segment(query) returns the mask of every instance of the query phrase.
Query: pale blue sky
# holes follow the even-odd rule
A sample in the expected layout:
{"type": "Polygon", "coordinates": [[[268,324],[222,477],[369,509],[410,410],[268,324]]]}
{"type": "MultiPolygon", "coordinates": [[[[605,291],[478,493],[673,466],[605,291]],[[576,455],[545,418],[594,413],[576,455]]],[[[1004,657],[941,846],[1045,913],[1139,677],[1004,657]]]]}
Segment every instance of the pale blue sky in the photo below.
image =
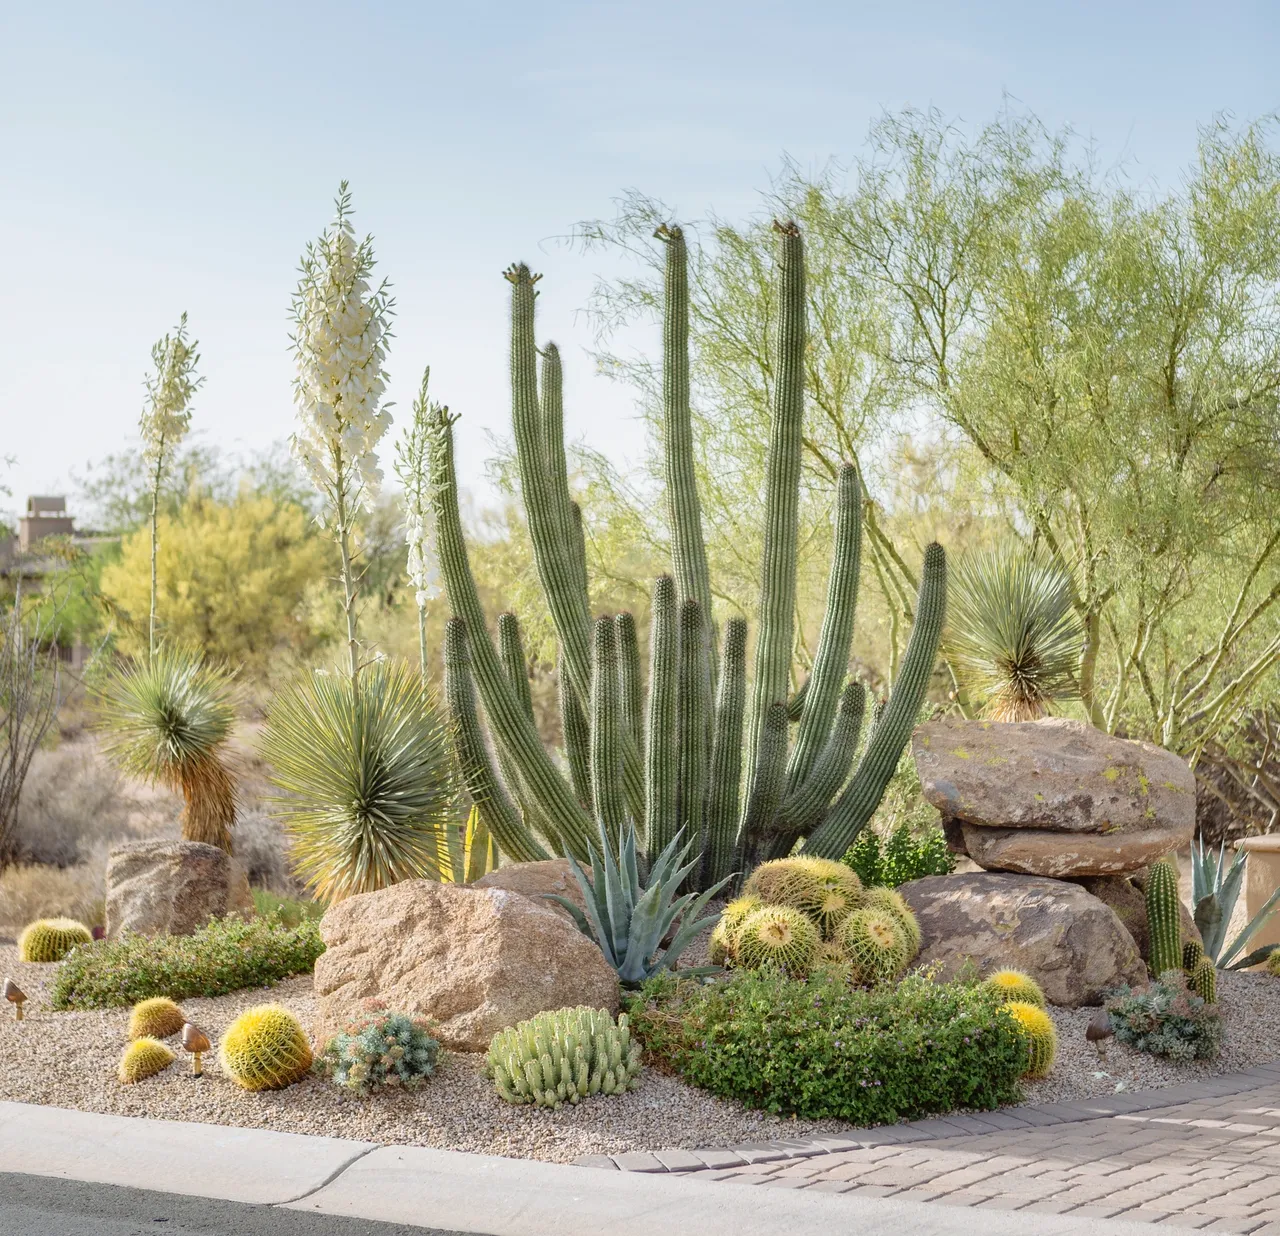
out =
{"type": "Polygon", "coordinates": [[[381,272],[393,281],[400,310],[390,364],[393,398],[407,407],[424,362],[432,363],[434,392],[462,414],[460,461],[466,477],[480,476],[485,429],[507,424],[504,266],[522,258],[544,272],[541,333],[566,351],[569,431],[624,457],[640,446],[627,394],[591,373],[588,326],[577,315],[604,260],[556,245],[576,220],[610,213],[612,197],[631,185],[673,203],[685,217],[748,212],[785,153],[811,167],[855,152],[879,109],[931,105],[974,125],[994,117],[1005,91],[1053,127],[1068,124],[1096,140],[1104,160],[1128,159],[1137,178],[1172,183],[1193,153],[1196,125],[1224,109],[1246,119],[1280,108],[1280,6],[1273,0],[1190,3],[800,3],[475,3],[28,3],[0,0],[0,224],[5,260],[0,286],[0,454],[18,457],[6,477],[15,497],[66,489],[71,470],[133,441],[150,343],[186,309],[205,358],[195,421],[206,441],[252,451],[291,432],[287,308],[301,248],[327,221],[338,180],[351,180],[359,227],[374,231],[381,272]]]}

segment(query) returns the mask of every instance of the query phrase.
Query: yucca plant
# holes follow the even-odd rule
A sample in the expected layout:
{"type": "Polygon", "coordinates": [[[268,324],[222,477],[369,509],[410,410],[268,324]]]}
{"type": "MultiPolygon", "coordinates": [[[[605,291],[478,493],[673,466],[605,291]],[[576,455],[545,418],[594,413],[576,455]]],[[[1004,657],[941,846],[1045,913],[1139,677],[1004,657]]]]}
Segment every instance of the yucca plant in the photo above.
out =
{"type": "Polygon", "coordinates": [[[236,814],[235,785],[228,759],[228,742],[235,715],[231,674],[207,662],[198,651],[161,645],[149,659],[137,658],[108,671],[94,692],[91,705],[105,753],[122,772],[182,793],[184,801],[181,823],[183,839],[216,845],[230,853],[236,814]]]}
{"type": "MultiPolygon", "coordinates": [[[[562,906],[573,918],[582,932],[597,943],[624,987],[635,988],[652,976],[672,966],[695,935],[705,926],[716,921],[716,916],[698,917],[709,901],[733,876],[727,877],[699,894],[687,893],[675,899],[676,892],[699,865],[699,855],[688,861],[694,845],[683,841],[683,830],[674,837],[652,863],[647,880],[641,879],[636,832],[628,820],[622,827],[617,849],[603,822],[598,824],[598,846],[589,847],[592,875],[589,879],[571,855],[567,856],[586,902],[586,914],[568,898],[553,894],[544,895],[562,906]],[[660,943],[675,929],[665,951],[660,943]]],[[[717,967],[690,969],[689,974],[719,971],[717,967]]]]}
{"type": "Polygon", "coordinates": [[[333,901],[412,878],[439,878],[439,853],[455,806],[448,735],[417,673],[398,662],[376,661],[354,678],[344,674],[314,673],[277,699],[270,712],[262,747],[280,793],[275,802],[291,839],[295,869],[318,899],[333,901]]]}
{"type": "Polygon", "coordinates": [[[1199,840],[1192,841],[1194,921],[1202,936],[1205,955],[1220,969],[1244,969],[1266,960],[1279,946],[1272,944],[1263,945],[1243,957],[1238,957],[1253,935],[1271,916],[1280,898],[1280,889],[1274,891],[1258,912],[1228,944],[1226,938],[1245,872],[1246,852],[1239,849],[1230,865],[1225,862],[1225,844],[1216,852],[1199,840]]]}
{"type": "Polygon", "coordinates": [[[1041,548],[1012,543],[963,556],[952,570],[949,584],[947,654],[962,685],[972,694],[985,699],[984,715],[995,721],[1032,721],[1050,713],[1052,702],[1077,694],[1075,674],[1082,648],[1082,630],[1071,601],[1071,580],[1064,569],[1041,548]]]}

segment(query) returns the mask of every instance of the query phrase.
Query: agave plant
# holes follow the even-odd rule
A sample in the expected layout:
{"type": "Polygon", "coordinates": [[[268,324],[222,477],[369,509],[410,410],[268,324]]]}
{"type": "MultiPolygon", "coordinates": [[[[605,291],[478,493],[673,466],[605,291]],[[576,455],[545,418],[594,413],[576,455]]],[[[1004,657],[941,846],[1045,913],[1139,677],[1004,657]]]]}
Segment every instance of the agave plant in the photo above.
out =
{"type": "Polygon", "coordinates": [[[1280,897],[1280,889],[1276,890],[1240,932],[1227,945],[1226,938],[1245,871],[1246,852],[1239,849],[1230,865],[1225,862],[1225,843],[1216,853],[1199,839],[1192,842],[1194,920],[1202,936],[1205,953],[1219,969],[1242,970],[1266,960],[1279,945],[1266,944],[1243,957],[1236,959],[1255,932],[1269,919],[1280,897]]]}
{"type": "Polygon", "coordinates": [[[409,878],[439,878],[439,856],[455,805],[448,734],[418,676],[401,663],[376,662],[365,668],[356,679],[344,674],[314,673],[280,697],[270,711],[263,743],[264,754],[273,768],[273,782],[282,792],[275,801],[290,837],[295,868],[318,899],[331,901],[382,888],[409,878]]]}
{"type": "Polygon", "coordinates": [[[1041,549],[1011,544],[963,556],[950,576],[947,651],[959,680],[973,694],[986,699],[984,714],[996,722],[1033,720],[1050,713],[1052,701],[1077,694],[1075,674],[1082,648],[1082,630],[1071,601],[1071,581],[1064,568],[1041,549]]]}
{"type": "MultiPolygon", "coordinates": [[[[696,934],[704,927],[716,921],[715,916],[698,917],[712,897],[734,877],[729,875],[697,896],[689,892],[675,899],[675,893],[699,865],[700,856],[688,861],[693,842],[683,842],[683,829],[672,839],[653,862],[646,881],[641,879],[636,830],[629,820],[623,825],[615,859],[613,841],[602,821],[598,825],[599,847],[589,846],[592,874],[590,880],[571,855],[567,855],[586,904],[586,914],[568,898],[553,894],[543,894],[567,910],[582,932],[597,943],[624,987],[633,988],[659,972],[671,967],[696,934]],[[665,951],[660,943],[679,925],[665,951]]],[[[689,974],[717,972],[718,966],[690,969],[689,974]]]]}
{"type": "Polygon", "coordinates": [[[235,716],[231,675],[193,650],[161,646],[150,659],[134,659],[110,671],[99,685],[91,702],[104,751],[122,772],[180,792],[185,800],[181,821],[183,839],[213,844],[231,853],[237,794],[226,748],[235,716]]]}

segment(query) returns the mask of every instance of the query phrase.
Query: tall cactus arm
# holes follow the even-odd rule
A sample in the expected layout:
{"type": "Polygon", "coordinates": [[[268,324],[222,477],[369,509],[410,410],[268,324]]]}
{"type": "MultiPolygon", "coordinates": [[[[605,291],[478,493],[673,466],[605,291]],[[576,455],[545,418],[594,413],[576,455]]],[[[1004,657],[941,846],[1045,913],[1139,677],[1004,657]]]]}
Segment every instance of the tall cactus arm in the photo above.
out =
{"type": "Polygon", "coordinates": [[[477,713],[466,625],[460,618],[451,618],[446,625],[444,648],[445,692],[454,727],[455,739],[464,785],[480,812],[483,821],[503,852],[516,861],[532,861],[549,857],[547,852],[528,830],[493,766],[477,713]]]}
{"type": "Polygon", "coordinates": [[[635,620],[632,614],[623,610],[614,618],[619,664],[619,680],[623,725],[630,735],[643,756],[643,695],[641,682],[639,650],[635,620]]]}
{"type": "Polygon", "coordinates": [[[679,695],[678,699],[679,761],[679,825],[690,839],[702,839],[707,784],[708,748],[709,679],[707,665],[707,644],[703,629],[704,620],[701,608],[695,600],[685,599],[680,606],[679,633],[679,695]]]}
{"type": "Polygon", "coordinates": [[[778,236],[777,287],[777,324],[771,425],[766,464],[765,534],[753,687],[746,738],[748,810],[752,801],[763,802],[765,786],[756,782],[773,777],[775,769],[763,766],[764,723],[775,702],[788,699],[795,607],[799,492],[804,402],[805,282],[803,242],[795,223],[774,224],[778,236]]]}
{"type": "Polygon", "coordinates": [[[591,780],[595,814],[616,852],[623,833],[625,821],[624,797],[622,787],[621,731],[617,642],[615,626],[610,618],[603,616],[596,620],[593,643],[593,672],[591,692],[591,780]]]}
{"type": "Polygon", "coordinates": [[[807,676],[800,686],[789,698],[787,703],[788,721],[794,723],[801,719],[808,693],[810,680],[807,676]]]}
{"type": "Polygon", "coordinates": [[[567,763],[574,792],[584,809],[592,810],[592,796],[590,778],[590,728],[576,695],[569,684],[562,653],[557,659],[557,688],[567,763]]]}
{"type": "Polygon", "coordinates": [[[704,839],[700,879],[703,889],[730,875],[735,855],[735,844],[739,818],[742,740],[745,708],[747,623],[743,618],[733,618],[726,622],[715,710],[708,794],[706,835],[704,839]]]}
{"type": "Polygon", "coordinates": [[[512,690],[487,631],[466,548],[459,511],[457,485],[453,454],[452,419],[442,409],[433,424],[434,440],[431,454],[432,500],[436,518],[439,565],[452,613],[466,622],[476,684],[491,726],[516,764],[525,787],[536,802],[538,816],[547,820],[561,842],[584,861],[597,834],[591,816],[582,808],[541,743],[534,726],[512,690]]]}
{"type": "Polygon", "coordinates": [[[663,575],[653,585],[651,612],[649,689],[645,751],[647,788],[646,845],[649,854],[659,855],[678,833],[679,740],[677,703],[679,663],[679,637],[676,586],[671,576],[663,575]]]}
{"type": "Polygon", "coordinates": [[[712,600],[700,502],[695,473],[690,398],[688,257],[684,231],[676,224],[663,224],[655,234],[666,246],[663,323],[663,438],[668,516],[671,528],[673,565],[680,598],[696,600],[701,607],[709,652],[715,658],[712,600]]]}
{"type": "Polygon", "coordinates": [[[514,613],[502,612],[498,618],[499,652],[504,671],[521,705],[531,722],[534,718],[528,670],[518,620],[514,613]]]}
{"type": "Polygon", "coordinates": [[[868,743],[856,773],[823,822],[805,843],[805,852],[836,860],[842,857],[876,809],[913,730],[935,666],[939,640],[945,619],[947,580],[945,551],[933,542],[926,549],[911,636],[886,707],[872,729],[868,743]]]}
{"type": "MultiPolygon", "coordinates": [[[[568,473],[564,434],[563,383],[563,370],[558,346],[553,342],[547,342],[542,349],[540,405],[541,411],[540,423],[544,465],[556,519],[560,526],[559,540],[572,546],[571,499],[568,484],[568,473]]],[[[585,595],[585,573],[582,582],[584,613],[589,612],[585,595]]]]}
{"type": "Polygon", "coordinates": [[[861,529],[860,508],[861,496],[855,466],[846,463],[840,469],[837,484],[835,539],[825,612],[816,656],[807,685],[801,718],[787,773],[787,795],[793,795],[805,782],[828,741],[846,673],[853,632],[858,588],[861,529]]]}
{"type": "Polygon", "coordinates": [[[785,769],[789,725],[785,702],[777,701],[766,711],[761,732],[760,757],[757,764],[758,774],[747,802],[742,829],[739,835],[740,870],[746,872],[758,864],[766,854],[772,838],[771,833],[781,805],[785,788],[785,769]]]}

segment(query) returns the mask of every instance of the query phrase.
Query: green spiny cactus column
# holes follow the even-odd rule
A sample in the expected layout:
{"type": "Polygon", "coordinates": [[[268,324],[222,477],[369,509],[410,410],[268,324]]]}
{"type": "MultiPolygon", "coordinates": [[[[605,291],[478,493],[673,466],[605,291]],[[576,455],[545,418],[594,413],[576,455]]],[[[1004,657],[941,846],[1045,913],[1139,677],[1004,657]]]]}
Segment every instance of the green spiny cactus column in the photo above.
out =
{"type": "Polygon", "coordinates": [[[767,852],[772,836],[772,827],[780,809],[785,789],[785,768],[788,733],[787,709],[784,702],[778,701],[765,713],[765,723],[761,731],[760,756],[757,764],[758,774],[747,802],[739,843],[741,856],[740,870],[746,872],[758,865],[767,852]]]}
{"type": "MultiPolygon", "coordinates": [[[[746,782],[748,786],[748,810],[769,800],[778,771],[764,761],[766,738],[763,732],[774,703],[788,700],[795,610],[799,491],[804,406],[805,296],[804,252],[800,232],[794,223],[774,224],[778,234],[777,289],[777,325],[771,425],[766,467],[766,499],[764,549],[753,684],[746,740],[746,782]]],[[[776,759],[776,741],[768,739],[770,757],[776,759]]],[[[756,815],[753,826],[770,823],[756,815]]]]}
{"type": "MultiPolygon", "coordinates": [[[[559,528],[558,537],[560,543],[572,547],[573,528],[564,437],[563,391],[563,372],[558,346],[550,341],[542,349],[541,384],[541,438],[550,494],[559,528]]],[[[576,598],[586,616],[589,612],[584,568],[581,579],[576,581],[580,584],[580,595],[576,598]]]]}
{"type": "Polygon", "coordinates": [[[715,710],[706,820],[706,839],[704,843],[700,879],[703,889],[732,873],[739,816],[742,743],[745,708],[747,623],[743,618],[733,618],[726,623],[715,710]]]}
{"type": "Polygon", "coordinates": [[[573,690],[570,683],[562,652],[557,658],[557,687],[567,763],[574,792],[584,809],[593,810],[590,778],[590,726],[573,690]]]}
{"type": "Polygon", "coordinates": [[[1149,965],[1153,976],[1157,978],[1169,970],[1180,970],[1182,966],[1181,920],[1179,907],[1178,878],[1176,868],[1166,859],[1151,865],[1145,888],[1145,897],[1150,943],[1149,948],[1149,965]]]}
{"type": "Polygon", "coordinates": [[[938,645],[945,619],[946,599],[946,559],[942,547],[934,542],[926,548],[913,628],[887,706],[874,726],[856,774],[829,811],[822,825],[806,840],[804,852],[836,860],[843,855],[869,819],[879,803],[915,725],[936,662],[938,645]]]}
{"type": "Polygon", "coordinates": [[[644,709],[640,670],[640,661],[636,625],[633,615],[626,611],[618,613],[614,620],[618,654],[622,717],[625,729],[629,734],[643,756],[644,709]]]}
{"type": "Polygon", "coordinates": [[[685,829],[685,836],[697,845],[702,841],[707,786],[708,752],[709,676],[703,613],[697,601],[688,598],[681,603],[679,625],[679,684],[678,707],[679,778],[678,825],[685,829]]]}
{"type": "Polygon", "coordinates": [[[659,855],[675,836],[679,828],[678,815],[679,755],[678,713],[679,633],[675,582],[665,574],[654,581],[650,641],[649,692],[645,751],[647,792],[646,845],[649,854],[659,855]]]}
{"type": "Polygon", "coordinates": [[[788,766],[787,789],[790,795],[799,790],[828,742],[846,674],[854,626],[860,564],[861,498],[856,469],[849,463],[841,467],[837,484],[835,539],[824,619],[812,672],[806,682],[807,688],[796,741],[788,766]]]}
{"type": "Polygon", "coordinates": [[[492,763],[477,714],[466,625],[460,618],[451,618],[446,625],[444,645],[445,693],[454,727],[455,742],[464,786],[479,810],[484,823],[505,854],[519,862],[549,857],[547,851],[534,839],[492,763]]]}
{"type": "Polygon", "coordinates": [[[504,612],[498,616],[499,653],[503,668],[517,698],[531,722],[534,718],[527,664],[523,648],[518,619],[514,613],[504,612]]]}
{"type": "Polygon", "coordinates": [[[613,620],[603,616],[595,621],[593,648],[593,671],[591,697],[591,781],[596,817],[604,826],[612,843],[616,848],[626,820],[622,788],[622,770],[618,659],[616,633],[613,620]]]}
{"type": "Polygon", "coordinates": [[[689,303],[686,242],[680,226],[666,223],[654,233],[666,246],[663,325],[663,438],[668,516],[671,528],[673,564],[680,600],[694,599],[701,608],[711,664],[714,660],[714,627],[711,591],[694,462],[694,450],[691,421],[689,359],[689,303]]]}
{"type": "Polygon", "coordinates": [[[1189,978],[1189,987],[1208,1004],[1216,1003],[1216,970],[1212,961],[1206,956],[1202,956],[1191,971],[1189,978]]]}

